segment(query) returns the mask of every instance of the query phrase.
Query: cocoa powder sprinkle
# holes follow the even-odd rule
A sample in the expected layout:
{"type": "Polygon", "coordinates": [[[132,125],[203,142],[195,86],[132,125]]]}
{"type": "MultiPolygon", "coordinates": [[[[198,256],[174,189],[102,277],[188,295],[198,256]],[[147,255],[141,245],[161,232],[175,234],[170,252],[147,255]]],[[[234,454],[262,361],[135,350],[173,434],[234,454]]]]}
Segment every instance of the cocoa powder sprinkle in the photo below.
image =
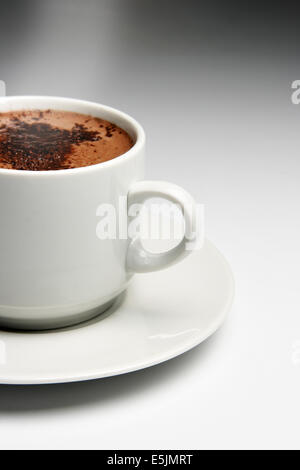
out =
{"type": "MultiPolygon", "coordinates": [[[[13,118],[11,122],[5,125],[0,127],[0,162],[11,165],[11,167],[21,170],[41,171],[44,170],[57,170],[65,168],[64,163],[66,158],[72,149],[72,145],[79,144],[83,142],[90,142],[102,140],[98,132],[89,130],[82,124],[75,124],[71,130],[61,129],[44,122],[25,122],[18,118],[13,118]]],[[[43,117],[41,113],[38,117],[43,117]]]]}

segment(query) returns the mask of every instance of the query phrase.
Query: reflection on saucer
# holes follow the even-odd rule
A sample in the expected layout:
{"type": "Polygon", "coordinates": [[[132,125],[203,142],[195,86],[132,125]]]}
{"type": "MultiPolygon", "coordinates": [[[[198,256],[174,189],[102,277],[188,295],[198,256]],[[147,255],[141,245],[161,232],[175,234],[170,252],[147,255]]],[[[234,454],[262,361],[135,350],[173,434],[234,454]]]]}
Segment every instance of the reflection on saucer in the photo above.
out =
{"type": "Polygon", "coordinates": [[[5,365],[7,361],[6,348],[5,342],[1,340],[0,341],[0,365],[5,365]]]}

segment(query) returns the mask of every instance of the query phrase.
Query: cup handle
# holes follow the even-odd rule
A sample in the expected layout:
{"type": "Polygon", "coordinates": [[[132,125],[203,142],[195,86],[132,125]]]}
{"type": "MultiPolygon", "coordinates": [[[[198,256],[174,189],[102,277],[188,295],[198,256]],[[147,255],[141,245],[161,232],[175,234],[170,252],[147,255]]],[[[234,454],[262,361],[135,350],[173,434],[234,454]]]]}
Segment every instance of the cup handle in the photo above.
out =
{"type": "Polygon", "coordinates": [[[189,255],[192,251],[187,249],[187,243],[190,243],[192,239],[195,239],[197,221],[196,206],[194,199],[182,188],[172,183],[161,181],[143,181],[132,184],[128,194],[128,209],[134,204],[143,204],[147,199],[160,197],[178,205],[182,212],[185,222],[185,231],[183,239],[176,247],[166,252],[157,254],[147,251],[143,246],[139,237],[132,240],[129,246],[127,256],[127,268],[128,272],[144,273],[161,270],[179,261],[189,255]]]}

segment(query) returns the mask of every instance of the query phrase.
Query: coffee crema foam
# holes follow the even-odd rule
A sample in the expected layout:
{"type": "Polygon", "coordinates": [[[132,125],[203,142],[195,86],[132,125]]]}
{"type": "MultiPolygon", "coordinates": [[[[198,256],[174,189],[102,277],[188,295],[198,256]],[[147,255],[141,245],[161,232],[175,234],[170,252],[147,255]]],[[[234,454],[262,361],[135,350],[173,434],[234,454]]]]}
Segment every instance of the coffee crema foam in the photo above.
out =
{"type": "Polygon", "coordinates": [[[9,169],[39,171],[59,170],[90,166],[111,160],[127,152],[134,145],[131,137],[122,129],[108,121],[88,115],[65,111],[50,110],[36,110],[14,111],[0,114],[0,168],[9,169]]]}

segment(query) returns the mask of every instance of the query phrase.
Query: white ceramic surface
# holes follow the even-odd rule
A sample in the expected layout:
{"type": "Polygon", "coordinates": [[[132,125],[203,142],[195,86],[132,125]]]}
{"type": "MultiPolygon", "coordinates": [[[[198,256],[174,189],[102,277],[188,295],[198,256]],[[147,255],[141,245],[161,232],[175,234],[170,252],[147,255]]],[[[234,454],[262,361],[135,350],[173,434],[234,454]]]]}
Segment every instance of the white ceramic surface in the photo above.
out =
{"type": "Polygon", "coordinates": [[[118,299],[116,305],[97,319],[69,329],[46,332],[20,332],[0,331],[0,384],[36,384],[80,381],[105,377],[129,372],[148,367],[170,359],[196,346],[216,331],[223,322],[233,300],[234,286],[232,274],[229,266],[218,250],[209,242],[205,242],[204,248],[170,269],[156,273],[136,276],[123,298],[118,299]]]}
{"type": "Polygon", "coordinates": [[[34,329],[43,329],[67,326],[92,318],[107,307],[125,289],[135,272],[148,272],[164,268],[190,253],[185,248],[186,238],[175,248],[166,253],[155,255],[144,250],[137,237],[130,243],[128,239],[99,239],[96,234],[100,218],[97,211],[101,204],[110,205],[116,209],[117,221],[120,215],[119,198],[125,198],[125,218],[127,195],[131,204],[142,203],[148,198],[160,196],[178,204],[183,210],[187,236],[194,232],[195,216],[195,205],[191,197],[180,187],[166,182],[141,181],[144,177],[145,134],[140,125],[129,116],[117,110],[98,104],[79,100],[55,97],[23,97],[18,96],[0,98],[0,112],[24,109],[57,109],[78,112],[104,118],[120,126],[131,135],[135,143],[133,147],[123,155],[110,161],[88,167],[56,171],[24,171],[0,169],[0,325],[11,328],[34,329]]]}

